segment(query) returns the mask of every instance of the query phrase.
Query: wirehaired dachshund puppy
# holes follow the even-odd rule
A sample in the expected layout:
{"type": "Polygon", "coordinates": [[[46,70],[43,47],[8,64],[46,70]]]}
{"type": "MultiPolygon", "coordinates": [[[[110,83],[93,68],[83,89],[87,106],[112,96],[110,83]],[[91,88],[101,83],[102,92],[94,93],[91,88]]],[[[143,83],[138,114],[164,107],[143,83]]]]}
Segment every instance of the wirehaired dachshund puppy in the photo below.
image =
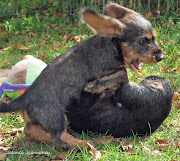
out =
{"type": "Polygon", "coordinates": [[[81,21],[94,31],[96,35],[71,48],[67,51],[49,63],[32,85],[27,90],[22,96],[6,103],[0,103],[0,112],[6,112],[21,111],[27,124],[24,131],[26,136],[33,140],[38,141],[52,142],[56,146],[60,148],[79,147],[84,147],[82,146],[88,142],[76,139],[66,132],[66,122],[68,121],[65,112],[72,99],[80,100],[80,95],[87,83],[96,80],[97,89],[86,90],[89,92],[100,93],[108,89],[116,89],[123,83],[125,84],[129,82],[125,66],[135,71],[138,70],[142,67],[142,62],[146,63],[150,65],[154,65],[163,59],[163,53],[155,40],[156,35],[151,23],[142,16],[134,11],[126,8],[114,3],[109,3],[106,7],[105,14],[99,14],[90,9],[81,9],[81,21]]]}

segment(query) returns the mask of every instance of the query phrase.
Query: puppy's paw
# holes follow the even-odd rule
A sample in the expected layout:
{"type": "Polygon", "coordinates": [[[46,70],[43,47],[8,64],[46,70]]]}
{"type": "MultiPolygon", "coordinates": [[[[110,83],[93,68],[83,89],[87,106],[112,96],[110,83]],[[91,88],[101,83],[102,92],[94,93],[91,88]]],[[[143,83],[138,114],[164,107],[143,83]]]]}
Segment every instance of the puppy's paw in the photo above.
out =
{"type": "Polygon", "coordinates": [[[95,81],[90,82],[85,86],[84,91],[94,94],[94,93],[99,94],[103,93],[104,92],[106,91],[104,90],[109,90],[107,89],[115,91],[119,86],[119,83],[111,81],[93,80],[95,81]]]}
{"type": "Polygon", "coordinates": [[[85,86],[84,91],[94,94],[95,93],[99,94],[103,92],[104,91],[102,85],[101,87],[98,80],[95,80],[90,82],[85,86]]]}

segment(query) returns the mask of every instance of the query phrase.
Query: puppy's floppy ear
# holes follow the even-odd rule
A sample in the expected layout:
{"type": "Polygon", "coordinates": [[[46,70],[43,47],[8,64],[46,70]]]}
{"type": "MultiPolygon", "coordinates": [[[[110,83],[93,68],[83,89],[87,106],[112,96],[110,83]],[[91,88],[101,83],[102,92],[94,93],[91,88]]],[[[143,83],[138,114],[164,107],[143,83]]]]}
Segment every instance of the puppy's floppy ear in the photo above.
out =
{"type": "Polygon", "coordinates": [[[119,5],[115,3],[108,3],[105,8],[105,14],[116,19],[120,20],[127,16],[128,15],[132,14],[136,15],[140,15],[139,14],[132,10],[119,5]]]}
{"type": "Polygon", "coordinates": [[[118,35],[119,36],[123,35],[123,31],[126,27],[125,24],[111,17],[99,14],[94,11],[90,9],[88,9],[82,8],[80,12],[81,12],[81,22],[85,24],[96,33],[102,36],[107,37],[113,37],[118,35]]]}

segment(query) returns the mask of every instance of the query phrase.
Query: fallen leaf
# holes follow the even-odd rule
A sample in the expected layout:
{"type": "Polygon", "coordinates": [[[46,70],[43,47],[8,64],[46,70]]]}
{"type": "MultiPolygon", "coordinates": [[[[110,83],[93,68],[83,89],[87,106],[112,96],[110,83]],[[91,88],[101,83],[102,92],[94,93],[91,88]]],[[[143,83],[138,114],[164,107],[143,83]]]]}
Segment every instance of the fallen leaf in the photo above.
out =
{"type": "Polygon", "coordinates": [[[67,43],[68,41],[72,41],[74,39],[74,35],[72,34],[66,34],[64,35],[65,43],[67,43]]]}
{"type": "Polygon", "coordinates": [[[177,109],[180,110],[180,103],[178,103],[177,109]]]}
{"type": "Polygon", "coordinates": [[[45,62],[48,57],[47,55],[43,55],[41,58],[41,60],[45,62]]]}
{"type": "Polygon", "coordinates": [[[156,140],[156,144],[160,145],[159,146],[159,149],[162,151],[166,151],[169,147],[169,141],[167,140],[156,140]]]}
{"type": "Polygon", "coordinates": [[[103,144],[110,143],[113,139],[114,141],[114,137],[112,136],[102,136],[99,138],[93,138],[94,141],[98,144],[103,144]]]}
{"type": "Polygon", "coordinates": [[[38,8],[38,4],[35,4],[37,5],[34,5],[33,9],[34,7],[34,9],[38,8]]]}
{"type": "Polygon", "coordinates": [[[139,76],[141,76],[145,74],[145,70],[140,70],[135,73],[135,74],[139,76]]]}
{"type": "Polygon", "coordinates": [[[123,137],[119,137],[121,138],[116,138],[115,140],[120,143],[122,144],[124,142],[121,142],[125,140],[125,138],[123,137]]]}
{"type": "Polygon", "coordinates": [[[11,47],[7,47],[0,50],[5,51],[12,49],[11,48],[11,47]]]}
{"type": "Polygon", "coordinates": [[[17,49],[27,51],[30,49],[21,44],[18,44],[12,47],[15,49],[17,49]]]}
{"type": "Polygon", "coordinates": [[[1,32],[0,33],[0,37],[2,37],[6,35],[6,30],[5,30],[1,32]]]}
{"type": "Polygon", "coordinates": [[[75,36],[74,39],[75,42],[80,43],[82,42],[81,38],[83,37],[79,36],[75,36]]]}
{"type": "Polygon", "coordinates": [[[100,151],[97,150],[94,146],[89,143],[86,144],[90,147],[91,151],[90,149],[90,154],[92,154],[92,158],[95,160],[97,160],[101,158],[102,157],[102,153],[101,155],[100,151]]]}
{"type": "Polygon", "coordinates": [[[167,23],[170,21],[167,19],[164,20],[166,24],[167,23]]]}
{"type": "Polygon", "coordinates": [[[159,40],[159,44],[163,46],[164,45],[167,43],[163,40],[159,40]]]}
{"type": "Polygon", "coordinates": [[[4,25],[0,23],[0,29],[1,31],[4,27],[4,25]]]}
{"type": "Polygon", "coordinates": [[[25,39],[27,41],[29,41],[29,36],[25,36],[24,40],[25,39]]]}
{"type": "Polygon", "coordinates": [[[22,46],[17,49],[20,49],[18,50],[29,51],[29,48],[24,46],[22,46]]]}
{"type": "Polygon", "coordinates": [[[153,19],[154,16],[153,15],[151,12],[149,12],[145,14],[146,19],[153,19]]]}
{"type": "Polygon", "coordinates": [[[143,144],[142,143],[142,148],[147,151],[150,152],[152,151],[148,148],[143,144]]]}
{"type": "Polygon", "coordinates": [[[60,49],[61,43],[58,41],[53,41],[53,45],[51,45],[53,51],[54,50],[58,51],[60,49]]]}
{"type": "Polygon", "coordinates": [[[50,11],[46,10],[41,11],[44,13],[48,13],[50,11]]]}
{"type": "Polygon", "coordinates": [[[174,120],[169,124],[171,125],[175,125],[179,124],[179,121],[178,120],[174,120]]]}
{"type": "Polygon", "coordinates": [[[45,46],[46,42],[45,40],[41,42],[38,46],[40,48],[43,46],[45,46]]]}
{"type": "Polygon", "coordinates": [[[122,146],[122,150],[127,152],[131,152],[133,148],[133,143],[130,141],[125,141],[122,146]]]}
{"type": "Polygon", "coordinates": [[[57,25],[59,24],[53,24],[49,23],[52,28],[59,26],[57,25]]]}
{"type": "Polygon", "coordinates": [[[180,92],[180,85],[178,88],[178,92],[180,92]]]}
{"type": "Polygon", "coordinates": [[[154,150],[150,153],[153,154],[157,154],[161,152],[158,150],[154,150]]]}
{"type": "Polygon", "coordinates": [[[163,69],[165,73],[169,73],[170,72],[170,68],[168,68],[164,66],[162,66],[163,69]]]}
{"type": "Polygon", "coordinates": [[[176,144],[177,147],[180,148],[180,140],[178,140],[176,144]]]}
{"type": "Polygon", "coordinates": [[[54,11],[50,11],[52,15],[53,14],[54,16],[58,16],[58,12],[54,11]]]}
{"type": "Polygon", "coordinates": [[[8,152],[8,148],[2,147],[0,147],[0,160],[5,160],[6,157],[8,152]]]}
{"type": "Polygon", "coordinates": [[[63,160],[69,156],[69,154],[67,153],[60,153],[62,154],[58,154],[57,157],[62,159],[63,160]]]}
{"type": "Polygon", "coordinates": [[[49,4],[53,4],[54,2],[54,0],[49,0],[48,2],[49,4]]]}
{"type": "Polygon", "coordinates": [[[174,92],[173,99],[173,101],[175,101],[179,99],[180,95],[178,92],[174,92]]]}

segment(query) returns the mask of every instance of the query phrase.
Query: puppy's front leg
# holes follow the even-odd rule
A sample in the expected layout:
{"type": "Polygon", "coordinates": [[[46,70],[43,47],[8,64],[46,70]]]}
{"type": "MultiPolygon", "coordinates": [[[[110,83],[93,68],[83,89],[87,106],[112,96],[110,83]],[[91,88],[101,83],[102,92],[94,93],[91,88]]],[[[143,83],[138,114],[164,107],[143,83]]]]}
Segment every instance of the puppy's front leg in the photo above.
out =
{"type": "Polygon", "coordinates": [[[84,91],[91,93],[95,93],[99,94],[104,92],[106,89],[117,90],[115,89],[119,88],[120,84],[127,84],[129,82],[126,69],[125,68],[121,68],[121,70],[108,76],[106,76],[100,79],[95,80],[90,82],[85,86],[84,91]]]}

